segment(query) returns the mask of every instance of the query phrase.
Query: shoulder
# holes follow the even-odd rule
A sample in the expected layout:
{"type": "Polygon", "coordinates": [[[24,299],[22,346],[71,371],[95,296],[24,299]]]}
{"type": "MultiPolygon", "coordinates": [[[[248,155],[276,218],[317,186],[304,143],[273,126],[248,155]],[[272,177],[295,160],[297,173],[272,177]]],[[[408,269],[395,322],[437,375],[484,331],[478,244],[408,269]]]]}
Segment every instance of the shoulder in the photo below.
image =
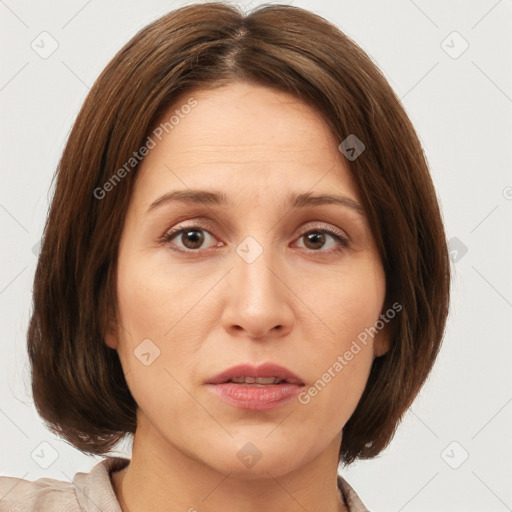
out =
{"type": "Polygon", "coordinates": [[[361,499],[356,492],[346,480],[340,475],[338,475],[338,486],[343,496],[346,505],[349,512],[372,512],[364,504],[361,499]]]}
{"type": "Polygon", "coordinates": [[[110,472],[120,469],[129,463],[129,459],[117,457],[107,457],[95,465],[89,473],[76,473],[72,482],[43,478],[33,481],[12,477],[0,477],[0,512],[85,512],[101,510],[107,512],[121,512],[113,490],[110,478],[110,472]]]}
{"type": "Polygon", "coordinates": [[[43,478],[33,481],[12,477],[0,477],[0,512],[24,512],[40,510],[50,512],[66,510],[70,512],[79,512],[80,510],[77,499],[76,490],[72,483],[48,478],[43,478]]]}

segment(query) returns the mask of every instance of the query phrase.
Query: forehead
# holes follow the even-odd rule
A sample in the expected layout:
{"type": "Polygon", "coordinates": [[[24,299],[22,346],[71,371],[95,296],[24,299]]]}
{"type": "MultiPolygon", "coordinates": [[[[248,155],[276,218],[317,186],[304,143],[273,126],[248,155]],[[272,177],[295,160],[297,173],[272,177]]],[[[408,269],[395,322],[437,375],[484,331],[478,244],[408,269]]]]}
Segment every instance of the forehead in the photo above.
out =
{"type": "Polygon", "coordinates": [[[314,188],[317,182],[324,192],[337,189],[358,195],[349,171],[338,150],[338,143],[322,116],[314,108],[292,95],[275,89],[243,82],[237,82],[214,89],[197,89],[181,96],[160,118],[155,128],[160,130],[161,140],[155,139],[156,145],[143,160],[138,172],[141,185],[155,187],[163,181],[176,185],[176,179],[182,178],[187,186],[196,187],[212,185],[222,188],[250,186],[255,195],[263,188],[301,186],[301,190],[314,188]]]}

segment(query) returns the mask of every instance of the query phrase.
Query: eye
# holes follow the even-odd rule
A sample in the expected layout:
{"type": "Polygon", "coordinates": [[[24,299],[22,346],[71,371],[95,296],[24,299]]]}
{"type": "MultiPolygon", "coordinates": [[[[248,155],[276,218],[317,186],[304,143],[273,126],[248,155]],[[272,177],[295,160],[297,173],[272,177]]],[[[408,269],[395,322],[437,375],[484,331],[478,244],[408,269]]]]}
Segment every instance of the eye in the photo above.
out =
{"type": "MultiPolygon", "coordinates": [[[[199,252],[198,249],[204,249],[223,246],[224,242],[215,242],[215,237],[208,231],[198,226],[192,226],[187,227],[178,226],[169,231],[162,236],[160,241],[164,244],[169,244],[173,250],[184,252],[199,252]],[[207,247],[203,247],[206,242],[207,247]]],[[[349,247],[350,243],[349,239],[340,231],[330,228],[316,228],[307,231],[300,235],[299,240],[304,239],[304,248],[312,252],[323,253],[340,252],[349,247]],[[331,245],[325,251],[324,247],[327,245],[331,245]]]]}
{"type": "Polygon", "coordinates": [[[349,247],[350,243],[347,237],[339,230],[321,228],[323,229],[312,229],[302,234],[299,239],[304,239],[305,248],[315,252],[340,252],[349,247]],[[326,250],[320,250],[325,246],[329,239],[335,241],[331,244],[331,248],[326,250]]]}
{"type": "MultiPolygon", "coordinates": [[[[182,244],[181,245],[172,243],[177,246],[177,250],[186,251],[195,251],[201,248],[205,241],[209,237],[214,240],[216,239],[207,231],[198,226],[189,226],[191,227],[177,228],[172,230],[164,235],[161,240],[164,243],[169,243],[175,239],[182,244]]],[[[211,247],[223,245],[221,242],[212,244],[211,247]]]]}

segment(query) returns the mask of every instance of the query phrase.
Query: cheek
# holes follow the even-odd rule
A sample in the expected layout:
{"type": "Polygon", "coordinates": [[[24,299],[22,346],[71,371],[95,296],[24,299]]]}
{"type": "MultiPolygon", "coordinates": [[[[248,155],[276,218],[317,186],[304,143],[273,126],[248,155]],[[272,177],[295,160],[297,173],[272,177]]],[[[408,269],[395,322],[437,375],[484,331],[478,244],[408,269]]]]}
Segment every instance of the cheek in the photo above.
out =
{"type": "Polygon", "coordinates": [[[355,266],[336,274],[336,278],[327,279],[319,282],[316,293],[309,292],[308,297],[313,311],[317,312],[327,330],[328,336],[323,337],[320,344],[318,339],[308,343],[308,359],[314,380],[299,397],[299,401],[310,410],[311,417],[321,414],[326,420],[322,428],[329,429],[346,423],[356,406],[364,390],[373,360],[373,328],[379,318],[385,298],[385,277],[382,268],[368,259],[359,266],[355,266]],[[331,415],[325,416],[325,410],[332,411],[331,415]]]}
{"type": "MultiPolygon", "coordinates": [[[[306,286],[301,290],[302,295],[308,299],[308,304],[313,312],[321,319],[327,328],[328,340],[324,347],[337,351],[346,350],[350,343],[368,328],[374,325],[382,311],[386,292],[384,271],[374,258],[367,257],[348,261],[346,266],[341,267],[339,271],[320,274],[317,278],[315,287],[306,286]]],[[[370,345],[372,341],[370,336],[368,341],[370,345]]]]}
{"type": "Polygon", "coordinates": [[[187,313],[197,305],[208,289],[207,283],[198,286],[198,281],[178,267],[169,264],[161,253],[151,254],[127,248],[124,255],[119,259],[117,296],[119,305],[119,314],[125,334],[132,335],[132,342],[140,341],[145,338],[155,338],[163,342],[173,336],[175,328],[188,321],[187,313]]]}
{"type": "Polygon", "coordinates": [[[194,308],[208,290],[208,286],[190,286],[190,280],[182,273],[170,270],[170,266],[162,265],[161,258],[151,258],[134,250],[128,251],[119,258],[117,291],[121,341],[118,351],[129,387],[137,403],[151,408],[165,397],[166,407],[177,409],[190,406],[190,398],[179,384],[185,384],[184,376],[193,374],[198,357],[196,353],[200,348],[201,332],[205,329],[206,323],[198,320],[197,313],[202,309],[194,308]],[[154,390],[159,390],[157,395],[154,390]]]}

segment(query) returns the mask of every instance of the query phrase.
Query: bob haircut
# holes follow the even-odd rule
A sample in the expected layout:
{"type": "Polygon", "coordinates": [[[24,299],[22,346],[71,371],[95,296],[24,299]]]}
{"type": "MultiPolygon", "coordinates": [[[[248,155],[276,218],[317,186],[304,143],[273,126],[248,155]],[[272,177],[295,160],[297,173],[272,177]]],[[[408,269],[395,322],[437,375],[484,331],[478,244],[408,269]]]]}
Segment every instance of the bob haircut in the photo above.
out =
{"type": "Polygon", "coordinates": [[[128,434],[135,433],[137,405],[128,388],[117,352],[106,345],[103,336],[116,317],[116,263],[121,232],[136,177],[136,165],[113,184],[112,178],[143,144],[168,108],[192,90],[217,88],[240,80],[290,93],[318,110],[340,143],[352,133],[365,144],[366,149],[356,160],[342,156],[357,185],[386,275],[385,308],[397,301],[403,308],[390,325],[390,351],[374,360],[366,387],[355,411],[344,427],[339,460],[346,466],[358,458],[372,458],[388,445],[406,409],[410,406],[430,372],[440,348],[449,308],[450,266],[445,233],[435,191],[421,143],[397,96],[369,56],[336,26],[308,10],[286,5],[263,5],[247,14],[232,6],[220,3],[190,4],[169,13],[140,30],[114,57],[94,84],[77,117],[56,171],[54,194],[46,223],[33,287],[33,309],[27,336],[34,402],[47,427],[86,454],[99,455],[107,453],[128,434]]]}

